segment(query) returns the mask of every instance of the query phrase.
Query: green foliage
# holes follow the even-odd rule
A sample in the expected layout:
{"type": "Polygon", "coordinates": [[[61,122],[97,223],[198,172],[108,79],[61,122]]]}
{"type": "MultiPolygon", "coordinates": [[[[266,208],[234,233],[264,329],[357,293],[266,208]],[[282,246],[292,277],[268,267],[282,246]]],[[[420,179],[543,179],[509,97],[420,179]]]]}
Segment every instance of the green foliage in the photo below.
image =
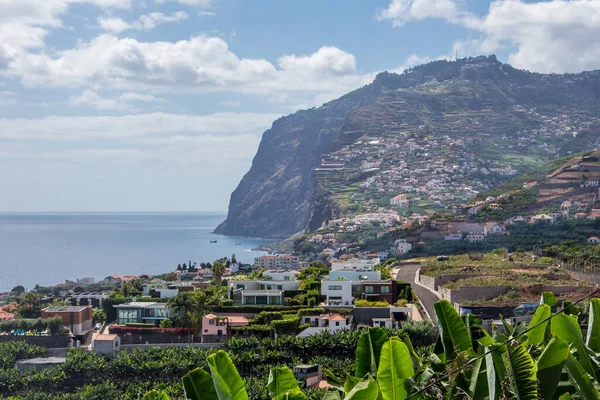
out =
{"type": "Polygon", "coordinates": [[[33,358],[37,357],[45,353],[46,348],[40,346],[27,344],[26,342],[20,341],[10,341],[8,342],[0,343],[0,369],[11,368],[17,360],[33,358]]]}
{"type": "Polygon", "coordinates": [[[42,332],[48,330],[51,335],[55,335],[60,332],[62,325],[62,319],[59,317],[50,317],[52,318],[22,319],[14,319],[6,321],[0,323],[0,332],[9,333],[15,330],[22,330],[27,332],[31,331],[36,332],[42,332]]]}
{"type": "Polygon", "coordinates": [[[355,300],[354,305],[357,307],[389,307],[390,305],[388,302],[384,301],[371,301],[360,299],[359,300],[355,300]]]}
{"type": "Polygon", "coordinates": [[[102,309],[97,309],[92,311],[92,318],[94,322],[99,323],[104,323],[106,320],[106,314],[104,310],[102,309]]]}

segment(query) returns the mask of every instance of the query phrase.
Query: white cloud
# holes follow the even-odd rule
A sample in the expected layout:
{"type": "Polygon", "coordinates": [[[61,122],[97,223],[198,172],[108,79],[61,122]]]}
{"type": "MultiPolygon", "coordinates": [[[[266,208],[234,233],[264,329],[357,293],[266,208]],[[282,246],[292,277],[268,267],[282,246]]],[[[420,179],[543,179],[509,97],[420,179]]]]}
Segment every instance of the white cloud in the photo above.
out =
{"type": "Polygon", "coordinates": [[[83,116],[79,117],[51,116],[39,119],[0,119],[0,139],[41,140],[61,140],[118,139],[153,137],[215,135],[231,135],[252,134],[258,137],[280,115],[269,113],[238,113],[226,112],[200,116],[196,115],[159,113],[136,114],[121,116],[83,116]]]}
{"type": "Polygon", "coordinates": [[[229,49],[226,41],[216,37],[200,36],[176,42],[143,42],[130,38],[118,38],[109,34],[104,34],[87,43],[82,43],[72,49],[60,52],[54,57],[44,54],[29,53],[11,64],[13,76],[20,76],[22,83],[29,87],[49,86],[54,87],[77,87],[95,85],[121,90],[151,90],[161,92],[185,91],[192,92],[226,91],[267,95],[285,95],[289,93],[298,93],[313,96],[327,96],[328,100],[370,82],[373,78],[373,74],[359,74],[354,56],[336,47],[324,46],[311,55],[285,55],[279,58],[277,67],[263,59],[240,58],[229,49]]]}
{"type": "Polygon", "coordinates": [[[102,8],[127,8],[131,6],[130,0],[47,0],[43,1],[35,0],[0,0],[0,42],[5,46],[4,50],[0,50],[0,56],[3,52],[13,58],[21,49],[37,48],[42,47],[49,28],[59,28],[63,26],[60,16],[66,12],[69,6],[76,3],[93,5],[102,8]]]}
{"type": "Polygon", "coordinates": [[[123,19],[114,17],[102,17],[98,18],[98,23],[103,30],[114,33],[119,33],[126,30],[150,30],[155,28],[159,25],[167,23],[178,22],[184,21],[188,18],[188,14],[182,11],[178,11],[170,15],[166,15],[159,12],[154,12],[140,16],[137,20],[130,22],[124,21],[123,19]]]}
{"type": "Polygon", "coordinates": [[[476,17],[463,9],[463,1],[447,0],[391,0],[389,6],[385,9],[378,12],[376,16],[378,20],[392,20],[393,26],[401,26],[410,21],[418,21],[431,18],[445,19],[455,23],[467,24],[471,24],[476,17]]]}
{"type": "Polygon", "coordinates": [[[516,67],[544,73],[553,72],[575,72],[600,68],[600,1],[592,0],[558,0],[534,2],[526,2],[519,0],[496,0],[491,3],[487,14],[479,18],[464,9],[464,2],[455,0],[391,0],[388,8],[376,14],[379,20],[392,20],[395,26],[400,26],[409,21],[431,18],[442,18],[450,23],[457,24],[480,33],[483,37],[455,42],[451,53],[458,52],[460,56],[476,55],[495,52],[506,48],[515,49],[509,56],[508,62],[516,67]]]}
{"type": "Polygon", "coordinates": [[[206,8],[210,8],[212,5],[213,0],[156,0],[156,3],[161,4],[163,4],[169,2],[177,2],[178,4],[190,6],[195,7],[206,8]]]}
{"type": "Polygon", "coordinates": [[[203,10],[198,12],[198,15],[202,17],[212,17],[217,15],[216,12],[211,11],[207,11],[203,10]]]}
{"type": "Polygon", "coordinates": [[[134,110],[135,108],[132,103],[143,102],[157,102],[162,100],[151,95],[132,92],[127,92],[113,98],[103,97],[96,92],[88,89],[78,96],[73,96],[69,98],[68,103],[72,105],[79,105],[88,106],[102,110],[134,110]]]}

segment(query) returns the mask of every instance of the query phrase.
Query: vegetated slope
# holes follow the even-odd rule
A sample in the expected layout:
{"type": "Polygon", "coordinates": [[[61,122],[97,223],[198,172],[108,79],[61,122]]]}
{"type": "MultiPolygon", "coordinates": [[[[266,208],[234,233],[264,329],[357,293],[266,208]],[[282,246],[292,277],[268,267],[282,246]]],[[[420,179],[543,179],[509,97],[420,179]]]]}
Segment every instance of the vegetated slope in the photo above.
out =
{"type": "Polygon", "coordinates": [[[414,68],[400,75],[388,73],[379,74],[373,83],[318,108],[299,112],[280,119],[264,134],[251,168],[232,195],[227,219],[217,228],[216,233],[269,237],[284,237],[304,229],[317,229],[324,220],[372,210],[389,205],[389,198],[401,193],[406,193],[414,211],[425,212],[443,209],[471,200],[477,193],[489,190],[516,175],[536,167],[558,156],[588,149],[598,141],[598,111],[600,107],[600,71],[566,75],[546,75],[517,70],[491,56],[448,61],[438,61],[414,68]]]}
{"type": "Polygon", "coordinates": [[[500,206],[500,210],[491,210],[488,204],[483,206],[478,214],[478,219],[486,220],[503,218],[534,213],[549,212],[564,212],[565,216],[576,217],[572,214],[579,212],[587,214],[597,198],[598,187],[596,182],[600,182],[600,150],[583,153],[572,157],[564,157],[553,161],[533,170],[518,176],[502,184],[491,191],[478,195],[477,199],[483,200],[488,196],[495,196],[496,201],[500,206]]]}

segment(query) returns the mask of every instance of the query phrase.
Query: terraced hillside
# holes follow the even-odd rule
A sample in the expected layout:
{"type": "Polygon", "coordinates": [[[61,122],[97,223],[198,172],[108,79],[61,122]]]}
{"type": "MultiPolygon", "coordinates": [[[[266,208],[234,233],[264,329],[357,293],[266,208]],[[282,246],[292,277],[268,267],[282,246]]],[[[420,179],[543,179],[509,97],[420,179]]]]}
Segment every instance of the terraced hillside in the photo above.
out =
{"type": "Polygon", "coordinates": [[[376,210],[381,207],[405,213],[428,214],[470,201],[479,193],[491,190],[504,182],[560,156],[600,146],[600,136],[596,134],[600,125],[600,71],[566,75],[546,75],[517,70],[491,56],[448,61],[438,61],[414,68],[402,74],[382,73],[369,85],[315,109],[300,112],[280,119],[264,135],[251,168],[232,195],[227,219],[216,231],[223,234],[274,237],[283,237],[305,229],[316,229],[326,220],[376,210]],[[397,195],[403,195],[402,207],[391,206],[390,200],[397,195]]]}

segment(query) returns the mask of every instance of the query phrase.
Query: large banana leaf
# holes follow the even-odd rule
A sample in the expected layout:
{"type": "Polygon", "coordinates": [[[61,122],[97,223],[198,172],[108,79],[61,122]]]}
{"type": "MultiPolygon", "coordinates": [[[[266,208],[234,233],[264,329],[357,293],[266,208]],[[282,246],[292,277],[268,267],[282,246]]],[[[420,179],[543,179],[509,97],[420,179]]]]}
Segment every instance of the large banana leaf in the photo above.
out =
{"type": "Polygon", "coordinates": [[[408,394],[407,379],[414,375],[411,356],[408,348],[404,343],[397,340],[391,340],[383,344],[377,376],[377,380],[384,400],[404,400],[408,394]]]}
{"type": "Polygon", "coordinates": [[[215,389],[213,380],[210,374],[201,368],[191,371],[182,378],[185,394],[185,398],[189,400],[218,400],[219,398],[215,389]]]}
{"type": "Polygon", "coordinates": [[[434,304],[435,311],[438,322],[440,336],[444,351],[449,361],[455,358],[455,349],[461,352],[464,351],[472,350],[472,344],[470,339],[470,335],[464,323],[456,310],[447,300],[444,299],[434,304]]]}
{"type": "Polygon", "coordinates": [[[376,381],[367,373],[364,378],[361,379],[348,394],[343,400],[377,400],[380,394],[378,386],[376,381]]]}
{"type": "Polygon", "coordinates": [[[383,329],[377,327],[375,328],[370,328],[362,334],[359,339],[356,351],[355,368],[355,376],[363,378],[362,377],[369,373],[375,377],[377,372],[382,347],[388,338],[383,329]]]}
{"type": "Polygon", "coordinates": [[[569,344],[560,338],[554,337],[550,341],[536,362],[537,372],[537,377],[539,382],[540,392],[542,399],[552,399],[560,380],[563,367],[569,355],[569,344]]]}
{"type": "Polygon", "coordinates": [[[469,386],[469,394],[471,399],[482,399],[489,394],[489,390],[488,386],[486,366],[486,359],[483,357],[477,360],[473,365],[469,386]]]}
{"type": "Polygon", "coordinates": [[[536,311],[533,316],[529,324],[528,328],[531,329],[527,334],[528,338],[526,345],[532,344],[534,345],[538,345],[543,342],[545,335],[546,329],[549,321],[544,322],[540,324],[541,320],[542,321],[546,319],[551,315],[551,308],[546,304],[541,304],[536,311]],[[540,325],[532,329],[531,328],[539,324],[540,325]]]}
{"type": "Polygon", "coordinates": [[[343,388],[345,395],[348,395],[359,382],[361,382],[362,378],[353,376],[349,374],[348,374],[345,382],[343,388]]]}
{"type": "Polygon", "coordinates": [[[589,356],[587,347],[585,345],[580,327],[576,316],[565,315],[561,313],[556,315],[553,319],[551,325],[551,333],[567,342],[573,348],[577,349],[577,358],[586,372],[590,374],[593,378],[597,380],[595,369],[589,356]]]}
{"type": "Polygon", "coordinates": [[[306,399],[306,395],[302,392],[292,371],[286,366],[278,368],[271,368],[270,370],[267,387],[271,395],[274,399],[281,398],[288,399],[286,398],[302,399],[306,399]]]}
{"type": "Polygon", "coordinates": [[[592,299],[590,303],[589,313],[589,317],[587,335],[586,342],[587,346],[595,352],[600,354],[600,299],[592,299]]]}
{"type": "Polygon", "coordinates": [[[326,392],[322,400],[341,400],[340,392],[336,390],[331,390],[326,392]]]}
{"type": "Polygon", "coordinates": [[[557,305],[557,301],[553,293],[551,292],[544,292],[541,294],[540,305],[545,304],[549,306],[549,307],[553,307],[557,305]]]}
{"type": "Polygon", "coordinates": [[[165,392],[153,390],[143,395],[145,396],[140,399],[143,400],[170,400],[168,396],[165,392]]]}
{"type": "Polygon", "coordinates": [[[536,372],[534,361],[523,345],[516,342],[514,342],[508,346],[508,351],[503,354],[503,357],[507,372],[508,381],[514,399],[521,400],[538,400],[538,390],[536,372]]]}
{"type": "MultiPolygon", "coordinates": [[[[486,363],[486,370],[488,391],[490,400],[497,400],[501,398],[503,393],[502,384],[506,377],[506,367],[502,355],[505,348],[504,346],[485,355],[486,363]]],[[[489,350],[486,346],[485,350],[486,354],[489,350]]]]}
{"type": "Polygon", "coordinates": [[[236,368],[232,362],[229,356],[225,351],[219,350],[216,354],[210,355],[207,359],[217,395],[219,400],[248,400],[248,396],[246,390],[244,381],[240,376],[236,368]]]}
{"type": "Polygon", "coordinates": [[[589,377],[582,366],[573,355],[569,354],[566,361],[565,366],[570,379],[576,388],[582,399],[587,400],[596,400],[600,399],[600,394],[589,377]]]}

